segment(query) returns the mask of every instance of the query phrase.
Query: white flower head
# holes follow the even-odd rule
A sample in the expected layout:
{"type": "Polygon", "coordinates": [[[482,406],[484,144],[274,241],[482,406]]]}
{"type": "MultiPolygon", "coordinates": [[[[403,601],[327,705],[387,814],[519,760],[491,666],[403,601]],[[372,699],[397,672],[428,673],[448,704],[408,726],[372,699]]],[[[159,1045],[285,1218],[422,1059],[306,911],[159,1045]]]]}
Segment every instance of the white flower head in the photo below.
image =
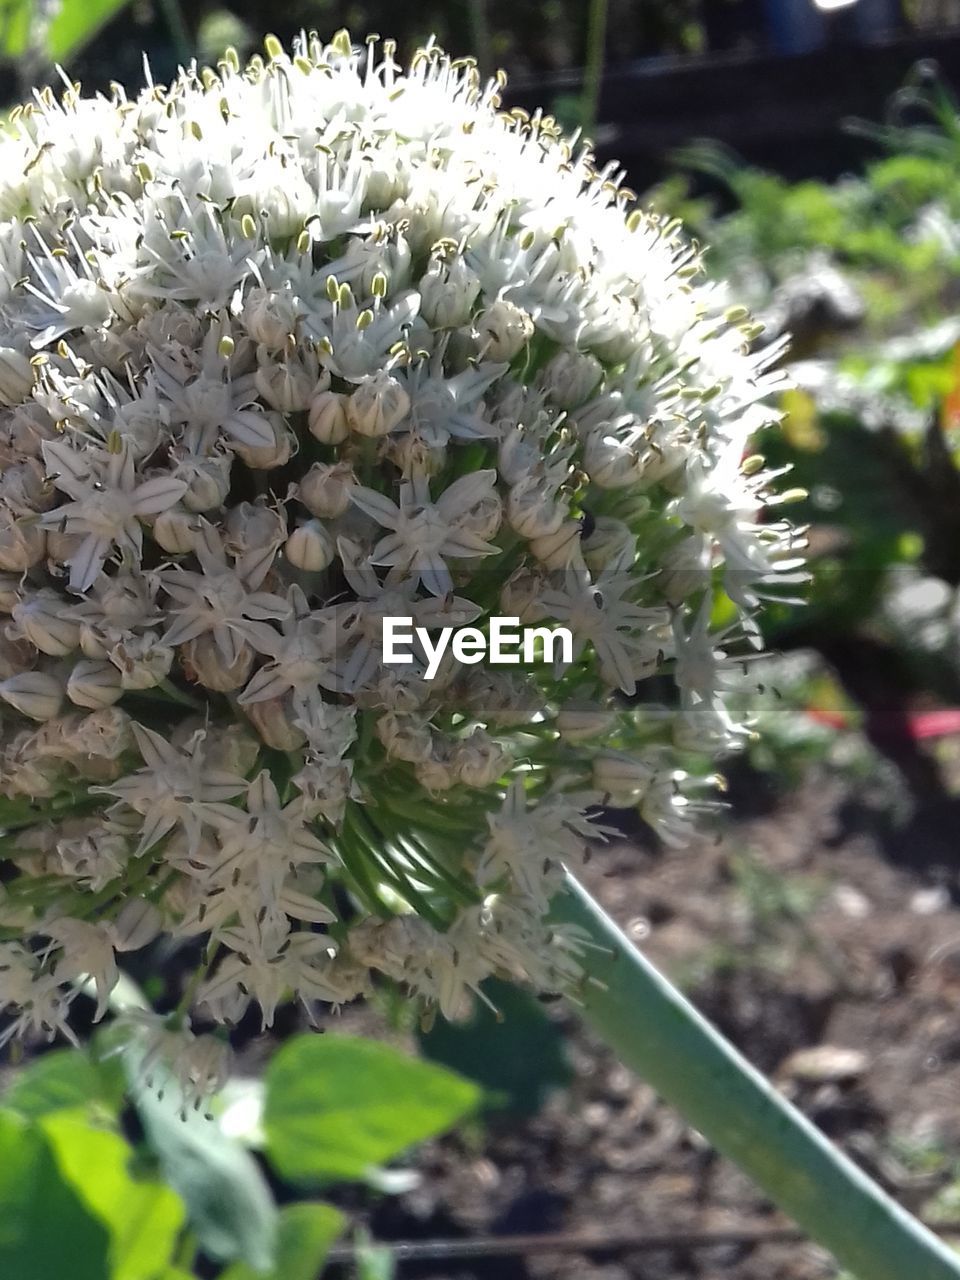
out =
{"type": "MultiPolygon", "coordinates": [[[[598,798],[634,807],[672,843],[712,808],[686,749],[708,756],[744,743],[744,659],[760,645],[755,613],[802,579],[799,536],[773,507],[778,474],[746,462],[750,434],[777,421],[768,357],[750,352],[747,328],[724,316],[683,233],[637,207],[583,145],[561,138],[553,122],[501,112],[500,86],[430,43],[404,69],[389,42],[360,50],[342,32],[326,45],[313,35],[240,69],[234,57],[131,98],[41,94],[0,136],[0,805],[17,807],[3,907],[24,938],[0,943],[0,998],[13,1034],[68,1035],[73,984],[89,974],[103,1015],[125,953],[160,936],[203,940],[205,963],[184,998],[226,1024],[255,1004],[267,1026],[284,999],[336,1005],[370,991],[378,971],[452,1018],[466,1013],[489,974],[507,972],[551,990],[577,979],[583,939],[544,920],[551,897],[605,833],[587,814],[598,798]],[[447,626],[488,633],[495,615],[570,628],[573,654],[505,669],[450,647],[429,676],[428,645],[447,626]],[[406,665],[389,661],[383,619],[407,616],[418,633],[406,665]]],[[[197,1035],[184,1017],[148,1022],[145,1066],[171,1064],[188,1101],[218,1086],[228,1068],[222,1040],[197,1035]]]]}

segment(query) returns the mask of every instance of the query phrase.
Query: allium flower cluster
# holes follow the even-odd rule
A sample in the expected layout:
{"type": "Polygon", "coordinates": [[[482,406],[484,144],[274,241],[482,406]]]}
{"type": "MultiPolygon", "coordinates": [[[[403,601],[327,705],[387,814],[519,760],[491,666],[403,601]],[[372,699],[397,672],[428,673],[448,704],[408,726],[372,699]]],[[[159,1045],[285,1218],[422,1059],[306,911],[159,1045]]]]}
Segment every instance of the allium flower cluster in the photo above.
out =
{"type": "Polygon", "coordinates": [[[549,118],[499,110],[499,84],[428,46],[403,70],[389,45],[357,51],[342,33],[327,45],[310,36],[289,56],[274,42],[243,71],[233,59],[130,98],[37,94],[0,141],[0,667],[4,884],[0,895],[0,1000],[10,1035],[64,1031],[78,976],[91,974],[103,1013],[121,954],[163,934],[204,943],[204,962],[189,990],[192,1009],[230,1025],[255,1003],[266,1026],[283,999],[341,1004],[390,979],[449,1016],[461,1014],[488,974],[509,973],[551,989],[577,978],[579,939],[545,920],[549,899],[603,831],[587,815],[599,805],[633,806],[669,840],[682,840],[703,802],[681,761],[709,761],[745,737],[724,704],[763,596],[797,577],[796,534],[771,512],[771,479],[748,440],[777,417],[744,314],[721,310],[680,230],[650,215],[549,118]],[[571,628],[574,663],[508,668],[445,662],[437,679],[383,662],[382,617],[408,614],[421,626],[478,625],[497,613],[571,628]]]}

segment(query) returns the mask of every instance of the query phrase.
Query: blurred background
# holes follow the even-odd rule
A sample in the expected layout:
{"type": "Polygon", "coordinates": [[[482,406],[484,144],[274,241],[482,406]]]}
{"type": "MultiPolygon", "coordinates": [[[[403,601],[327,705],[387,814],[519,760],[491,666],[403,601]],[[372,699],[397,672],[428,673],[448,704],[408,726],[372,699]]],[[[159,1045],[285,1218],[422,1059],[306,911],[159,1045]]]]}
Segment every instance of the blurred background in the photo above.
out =
{"type": "MultiPolygon", "coordinates": [[[[897,1198],[942,1230],[960,1235],[960,107],[960,0],[428,0],[412,6],[328,0],[61,0],[4,0],[0,8],[0,97],[11,106],[63,62],[88,90],[142,86],[144,51],[158,81],[192,58],[214,62],[229,45],[248,55],[269,31],[288,41],[301,27],[395,36],[404,56],[433,33],[453,54],[476,54],[482,71],[508,70],[507,105],[544,109],[595,140],[601,162],[616,157],[642,201],[682,218],[707,251],[707,268],[765,322],[762,344],[791,333],[783,431],[758,446],[807,490],[813,578],[810,603],[773,612],[766,625],[779,657],[766,666],[754,746],[726,766],[728,815],[692,849],[667,854],[637,825],[595,862],[588,882],[611,912],[738,1046],[897,1198]]],[[[503,989],[490,992],[503,1020],[483,1011],[470,1026],[415,1028],[399,1000],[342,1013],[337,1029],[382,1039],[476,1081],[485,1099],[472,1120],[409,1151],[373,1178],[322,1171],[316,1181],[350,1228],[328,1255],[324,1275],[567,1280],[831,1280],[836,1270],[760,1200],[750,1186],[581,1030],[570,1008],[503,989]],[[411,1241],[400,1253],[363,1245],[363,1231],[376,1242],[411,1241]]],[[[114,1118],[141,1167],[158,1170],[192,1206],[189,1184],[168,1174],[192,1156],[164,1153],[147,1117],[123,1109],[115,1081],[100,1073],[79,1085],[75,1058],[58,1049],[18,1065],[0,1063],[0,1106],[32,1119],[66,1105],[114,1118]]],[[[234,1108],[234,1131],[279,1040],[296,1043],[302,1020],[290,1009],[268,1037],[242,1026],[235,1037],[249,1089],[234,1108]]],[[[164,1279],[228,1275],[205,1231],[164,1279]]],[[[278,1280],[317,1276],[328,1242],[277,1273],[278,1280]]],[[[176,955],[144,979],[157,1003],[176,978],[176,955]]],[[[28,1280],[56,1280],[51,1253],[12,1270],[28,1280]]],[[[272,1166],[264,1174],[281,1204],[296,1204],[295,1186],[272,1166]]],[[[146,1277],[132,1262],[123,1273],[104,1265],[76,1275],[146,1277]]],[[[234,1261],[228,1280],[253,1274],[234,1261]]]]}

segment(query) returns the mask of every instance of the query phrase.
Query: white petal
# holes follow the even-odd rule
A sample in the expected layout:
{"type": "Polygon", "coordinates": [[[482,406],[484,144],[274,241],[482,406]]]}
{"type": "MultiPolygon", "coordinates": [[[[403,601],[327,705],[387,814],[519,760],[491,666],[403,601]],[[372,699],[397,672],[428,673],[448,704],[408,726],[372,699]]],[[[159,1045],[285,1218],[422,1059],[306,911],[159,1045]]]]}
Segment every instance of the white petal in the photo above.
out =
{"type": "Polygon", "coordinates": [[[497,473],[492,468],[471,473],[458,479],[441,495],[436,504],[444,520],[454,520],[473,509],[477,504],[493,492],[497,473]]]}
{"type": "Polygon", "coordinates": [[[133,495],[133,507],[137,515],[148,515],[161,513],[177,502],[187,490],[188,485],[169,476],[159,476],[146,481],[135,489],[133,495]]]}
{"type": "Polygon", "coordinates": [[[348,490],[350,499],[366,513],[379,523],[382,527],[395,529],[399,520],[400,510],[392,500],[375,490],[361,486],[353,486],[348,490]]]}
{"type": "Polygon", "coordinates": [[[111,546],[110,540],[89,534],[69,559],[71,569],[69,583],[71,591],[82,593],[91,587],[99,574],[111,546]]]}

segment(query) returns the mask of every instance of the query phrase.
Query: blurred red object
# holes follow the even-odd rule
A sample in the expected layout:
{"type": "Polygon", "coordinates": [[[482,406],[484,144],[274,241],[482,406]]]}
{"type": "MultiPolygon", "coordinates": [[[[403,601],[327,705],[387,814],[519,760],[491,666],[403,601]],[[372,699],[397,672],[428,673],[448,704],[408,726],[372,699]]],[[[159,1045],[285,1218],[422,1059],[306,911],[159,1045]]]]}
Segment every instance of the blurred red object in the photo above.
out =
{"type": "MultiPolygon", "coordinates": [[[[960,733],[960,708],[946,708],[909,714],[905,721],[910,737],[915,741],[938,738],[960,733]]],[[[810,707],[805,711],[809,718],[822,725],[839,730],[851,728],[851,722],[843,713],[819,708],[810,707]]]]}

